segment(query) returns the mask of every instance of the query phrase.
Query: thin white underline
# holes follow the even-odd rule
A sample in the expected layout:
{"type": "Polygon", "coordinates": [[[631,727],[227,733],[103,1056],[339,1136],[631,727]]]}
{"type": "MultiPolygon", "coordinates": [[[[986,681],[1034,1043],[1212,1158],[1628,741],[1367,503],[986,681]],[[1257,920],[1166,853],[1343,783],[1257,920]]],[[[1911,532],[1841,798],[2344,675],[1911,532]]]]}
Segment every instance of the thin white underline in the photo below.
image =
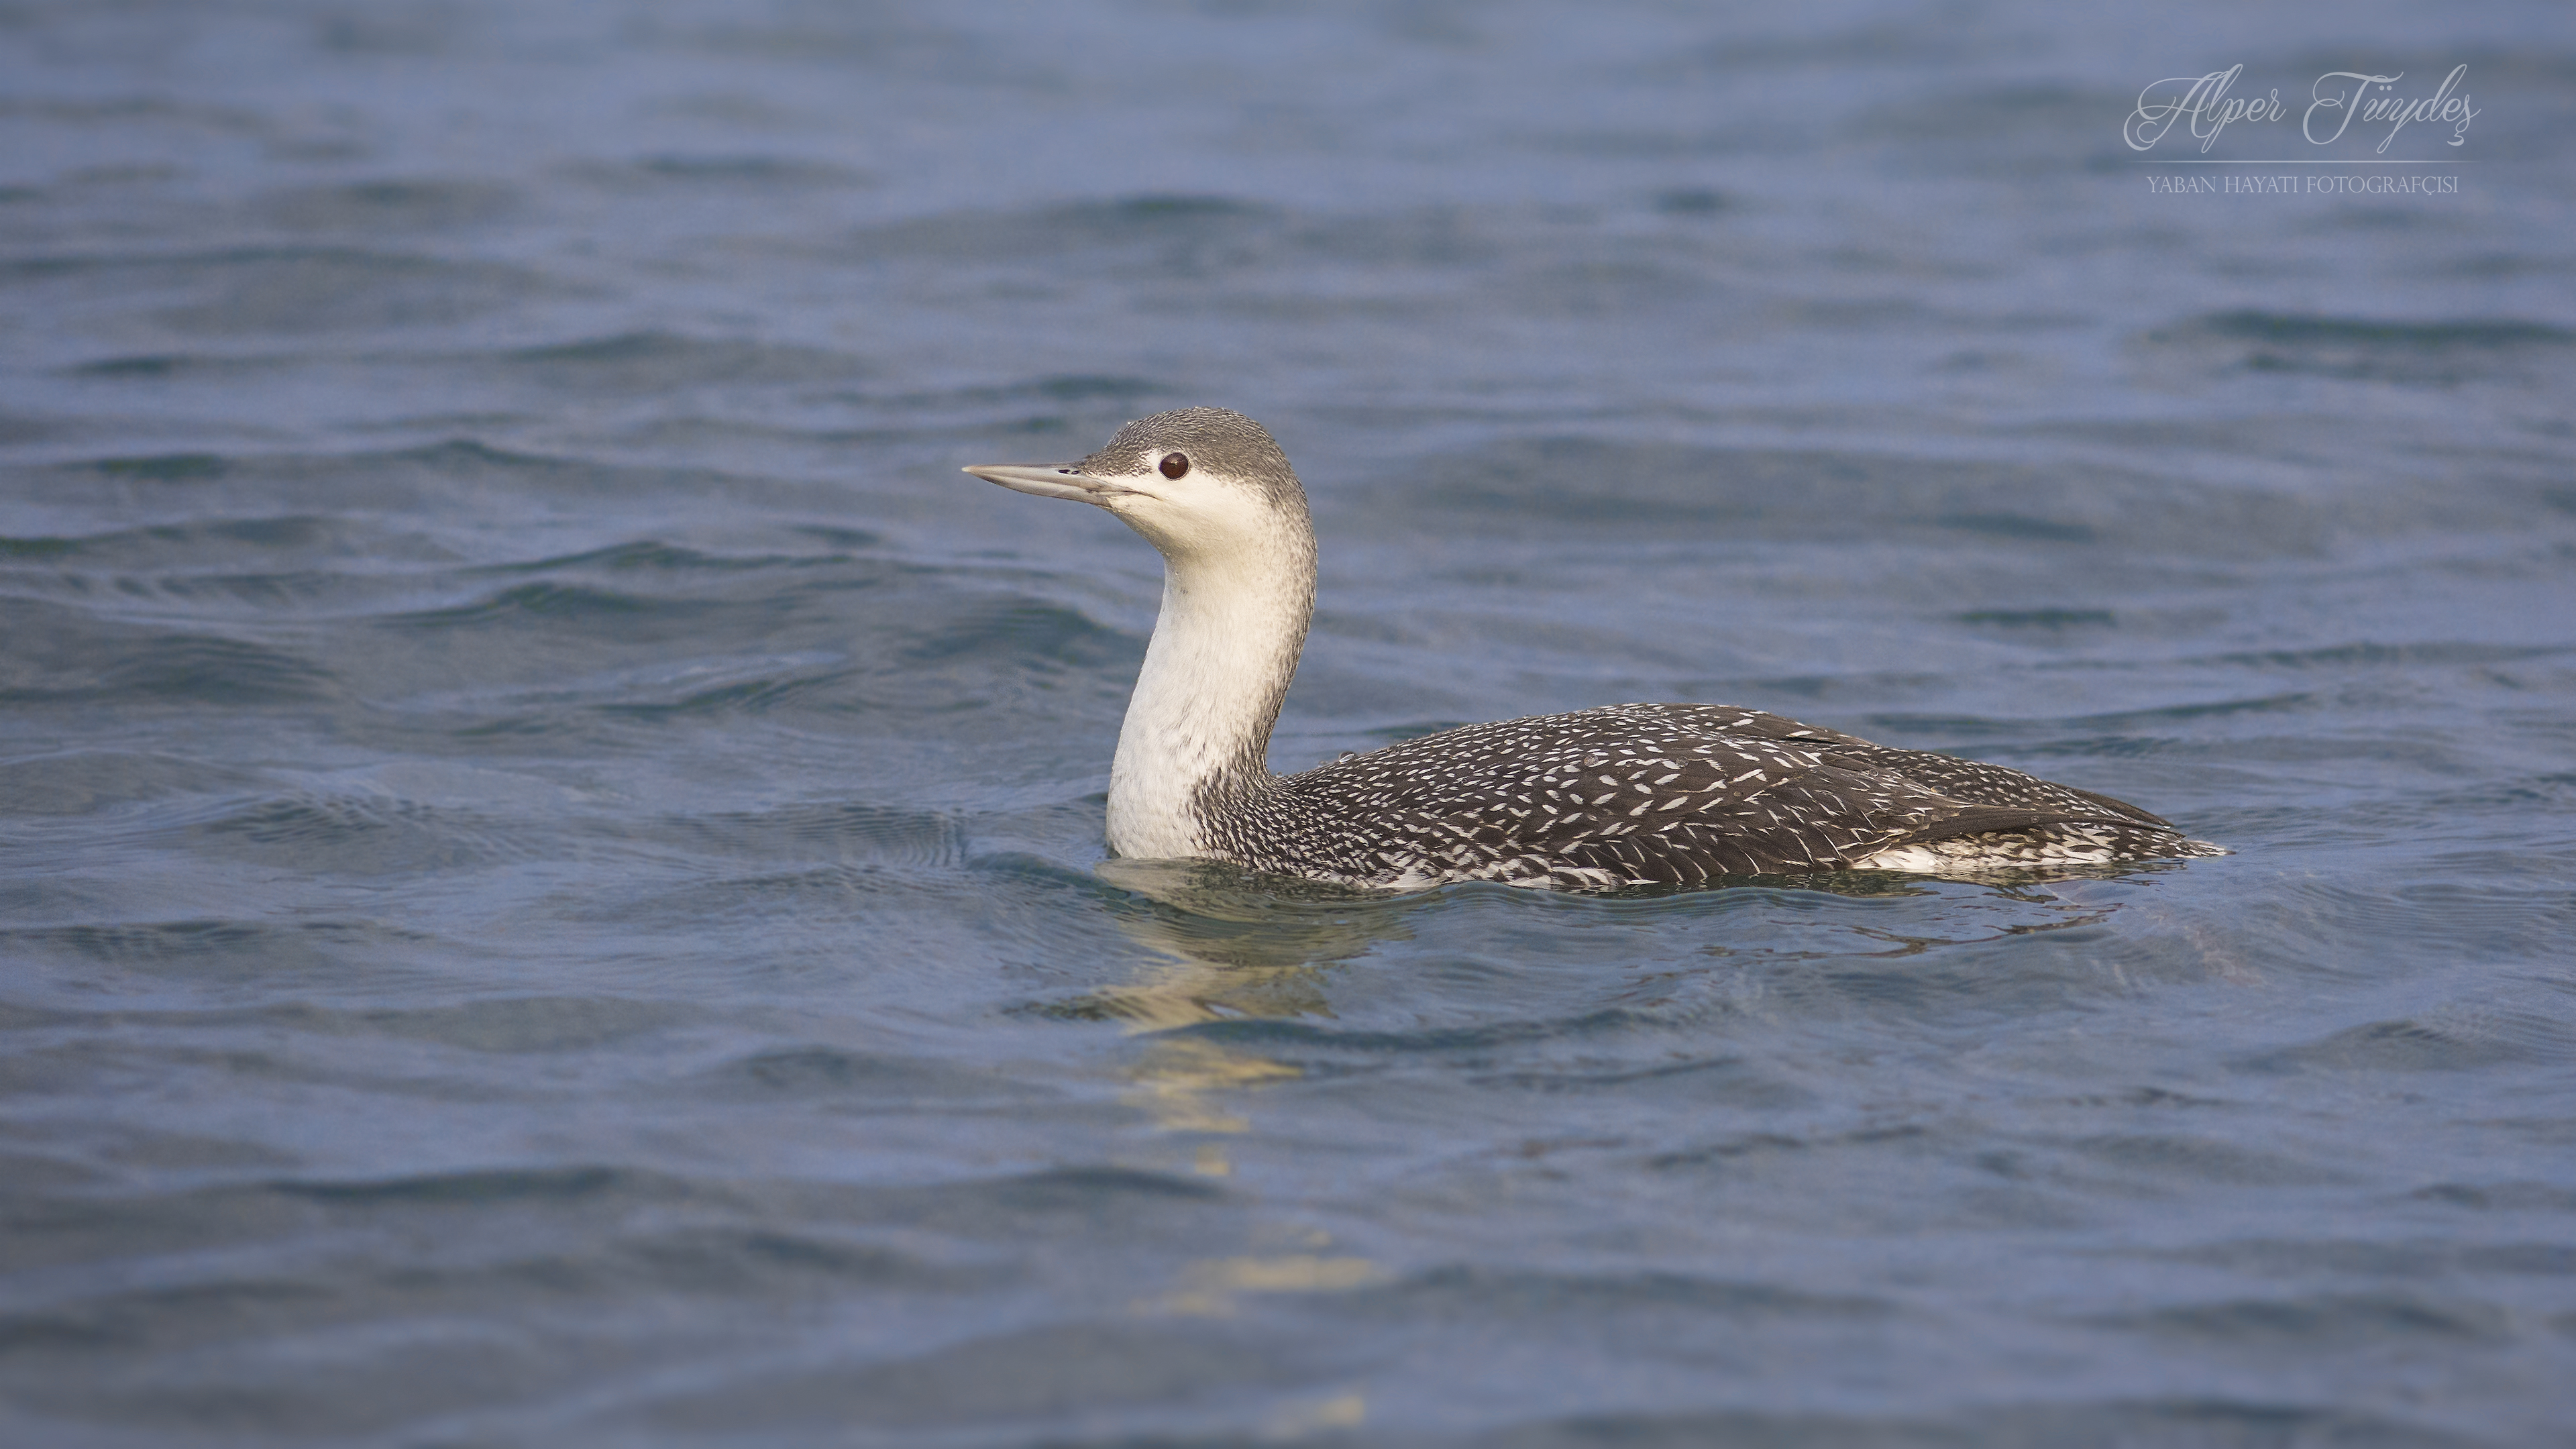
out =
{"type": "Polygon", "coordinates": [[[2471,160],[2201,160],[2179,159],[2134,159],[2132,164],[2269,165],[2455,165],[2478,164],[2471,160]]]}

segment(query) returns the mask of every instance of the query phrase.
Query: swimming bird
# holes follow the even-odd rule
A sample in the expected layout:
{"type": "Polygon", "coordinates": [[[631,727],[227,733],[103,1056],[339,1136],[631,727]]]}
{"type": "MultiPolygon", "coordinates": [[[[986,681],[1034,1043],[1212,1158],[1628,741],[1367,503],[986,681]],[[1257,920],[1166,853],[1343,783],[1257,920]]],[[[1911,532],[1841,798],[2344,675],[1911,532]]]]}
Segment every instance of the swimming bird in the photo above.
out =
{"type": "Polygon", "coordinates": [[[1218,859],[1256,870],[1362,887],[1408,889],[1464,880],[1593,891],[1859,869],[1947,875],[2226,853],[2136,806],[1996,765],[1880,744],[1755,709],[1689,703],[1632,703],[1448,729],[1281,777],[1267,769],[1268,743],[1302,651],[1314,604],[1317,551],[1305,493],[1281,447],[1255,420],[1224,408],[1192,407],[1135,420],[1076,463],[970,466],[963,471],[1021,493],[1095,504],[1127,523],[1160,551],[1167,565],[1160,613],[1118,738],[1107,804],[1107,844],[1120,857],[1218,859]]]}

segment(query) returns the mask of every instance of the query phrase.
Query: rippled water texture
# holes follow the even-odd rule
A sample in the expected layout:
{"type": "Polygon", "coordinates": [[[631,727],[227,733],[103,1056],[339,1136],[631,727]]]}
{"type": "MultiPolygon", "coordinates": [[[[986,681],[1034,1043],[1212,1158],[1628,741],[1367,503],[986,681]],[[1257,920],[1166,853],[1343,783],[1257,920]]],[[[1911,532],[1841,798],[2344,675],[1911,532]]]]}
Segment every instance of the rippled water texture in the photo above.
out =
{"type": "Polygon", "coordinates": [[[1508,6],[82,3],[0,3],[0,1428],[11,1445],[1068,1443],[2488,1445],[2558,1443],[2576,1399],[2576,36],[2557,5],[2183,8],[1508,6]],[[1283,769],[1455,723],[1645,698],[1744,703],[2139,800],[2236,855],[2047,882],[1838,877],[1603,900],[1478,887],[1366,897],[1102,856],[1106,763],[1160,587],[1152,551],[1106,517],[965,479],[960,464],[1079,456],[1129,416],[1198,402],[1266,420],[1305,474],[1324,544],[1321,615],[1273,755],[1283,769]],[[2152,194],[2119,129],[2142,85],[2243,62],[2252,92],[2348,66],[2466,74],[2481,115],[2463,149],[2401,138],[2462,183],[2442,196],[2152,194]]]}

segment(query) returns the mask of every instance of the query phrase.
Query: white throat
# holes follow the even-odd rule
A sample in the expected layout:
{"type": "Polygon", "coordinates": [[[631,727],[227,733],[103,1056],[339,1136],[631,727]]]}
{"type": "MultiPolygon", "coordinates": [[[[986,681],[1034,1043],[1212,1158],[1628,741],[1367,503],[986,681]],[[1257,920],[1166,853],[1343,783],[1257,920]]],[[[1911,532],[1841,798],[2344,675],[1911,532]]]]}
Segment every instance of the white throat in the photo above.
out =
{"type": "Polygon", "coordinates": [[[1121,857],[1168,858],[1223,854],[1205,835],[1203,810],[1267,788],[1266,753],[1271,731],[1293,675],[1311,616],[1315,577],[1313,542],[1300,510],[1294,539],[1270,538],[1262,549],[1166,551],[1166,582],[1159,616],[1122,728],[1112,769],[1107,814],[1107,843],[1121,857]]]}

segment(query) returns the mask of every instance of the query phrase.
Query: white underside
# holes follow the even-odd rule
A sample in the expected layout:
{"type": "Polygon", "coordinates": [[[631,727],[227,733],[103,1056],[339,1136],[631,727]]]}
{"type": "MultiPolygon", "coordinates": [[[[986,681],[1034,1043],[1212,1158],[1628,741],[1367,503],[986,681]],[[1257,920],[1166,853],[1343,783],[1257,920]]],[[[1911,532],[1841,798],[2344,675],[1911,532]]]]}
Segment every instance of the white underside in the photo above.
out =
{"type": "Polygon", "coordinates": [[[2051,853],[1951,852],[1932,846],[1914,845],[1887,849],[1854,862],[1854,868],[1930,874],[1961,870],[1990,869],[2052,864],[2101,863],[2111,858],[2107,851],[2051,853]]]}
{"type": "MultiPolygon", "coordinates": [[[[1932,874],[1942,874],[2050,866],[2122,863],[2139,858],[2135,838],[2123,840],[2097,835],[2080,827],[2057,827],[2044,837],[2013,836],[1968,837],[1888,848],[1854,862],[1854,868],[1932,874]]],[[[2172,856],[2225,854],[2219,848],[2197,841],[2181,841],[2172,856]]]]}

